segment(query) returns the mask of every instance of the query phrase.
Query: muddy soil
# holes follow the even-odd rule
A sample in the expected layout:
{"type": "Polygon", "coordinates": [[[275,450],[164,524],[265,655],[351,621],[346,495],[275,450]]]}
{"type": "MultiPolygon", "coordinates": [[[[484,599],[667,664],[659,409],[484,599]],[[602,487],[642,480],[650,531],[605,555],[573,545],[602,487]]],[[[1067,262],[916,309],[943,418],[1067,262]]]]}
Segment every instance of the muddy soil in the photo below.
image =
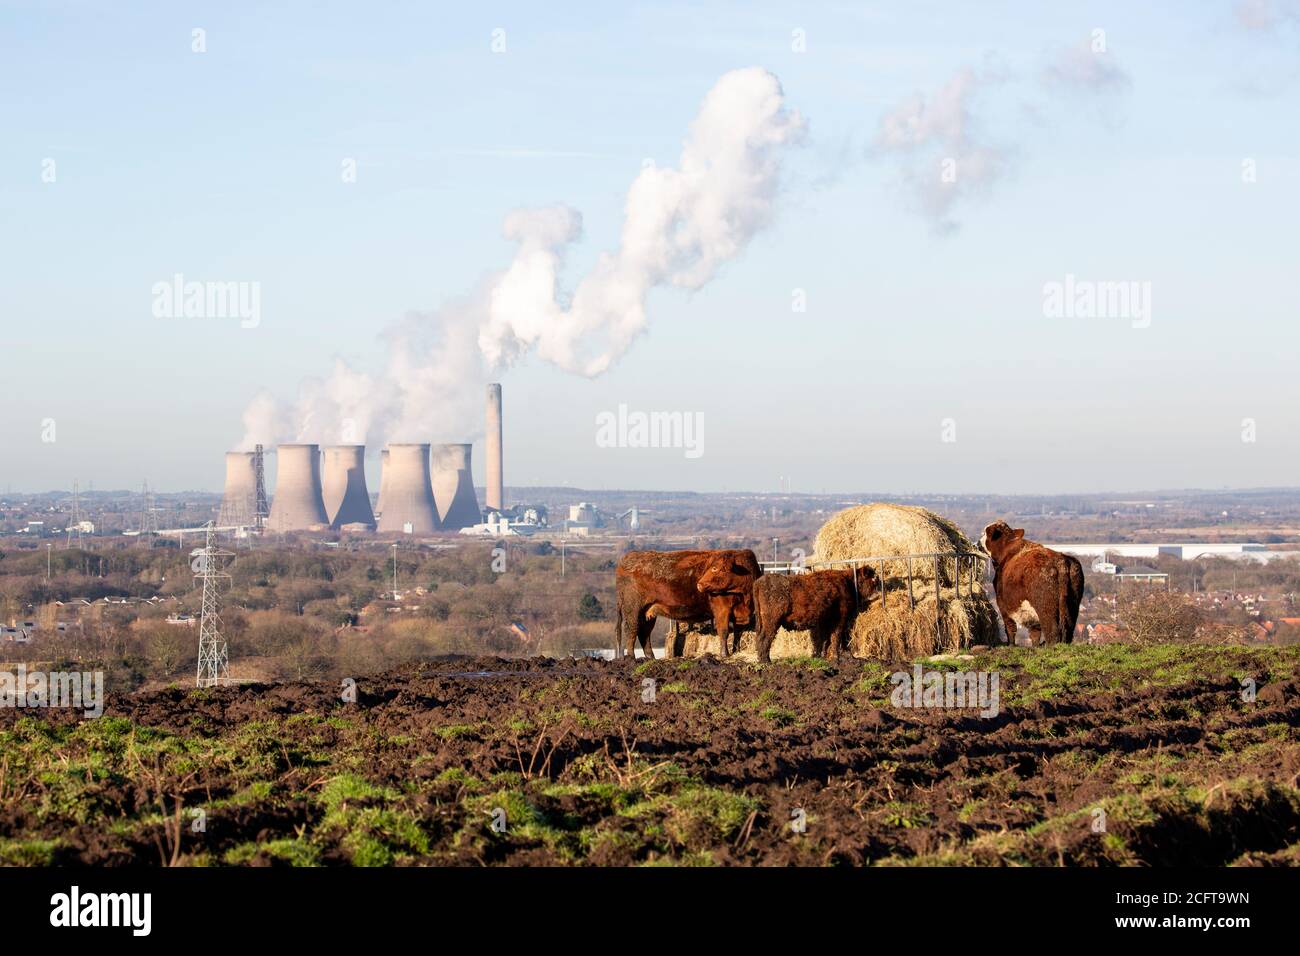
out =
{"type": "Polygon", "coordinates": [[[87,865],[146,864],[681,864],[1294,865],[1300,843],[1300,685],[1295,677],[1300,653],[1207,652],[1203,661],[1121,659],[1116,651],[1064,648],[1037,652],[994,650],[978,658],[935,661],[927,669],[998,672],[1001,697],[997,715],[982,716],[979,708],[915,708],[891,702],[891,672],[912,666],[794,660],[761,667],[714,659],[642,661],[462,659],[419,663],[357,681],[355,703],[334,684],[255,685],[199,691],[177,689],[111,698],[102,720],[83,723],[67,712],[0,712],[6,764],[0,778],[0,861],[87,865]]]}

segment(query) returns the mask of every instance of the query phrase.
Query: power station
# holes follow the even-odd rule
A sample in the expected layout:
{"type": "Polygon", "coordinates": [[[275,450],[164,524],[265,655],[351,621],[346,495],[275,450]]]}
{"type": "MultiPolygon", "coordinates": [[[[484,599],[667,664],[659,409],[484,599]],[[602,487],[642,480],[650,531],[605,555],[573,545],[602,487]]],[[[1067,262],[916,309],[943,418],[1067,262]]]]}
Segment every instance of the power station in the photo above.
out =
{"type": "MultiPolygon", "coordinates": [[[[432,444],[418,443],[391,443],[381,451],[378,500],[372,509],[364,464],[366,446],[357,443],[322,447],[307,443],[287,443],[277,446],[278,474],[269,514],[260,524],[272,532],[323,531],[327,530],[374,531],[383,534],[425,534],[474,528],[483,518],[472,477],[472,445],[467,443],[432,444]]],[[[259,515],[265,515],[265,494],[258,452],[227,451],[225,487],[217,525],[222,528],[249,529],[259,527],[259,515]]],[[[504,510],[501,384],[493,383],[486,388],[486,504],[488,514],[504,510]]]]}

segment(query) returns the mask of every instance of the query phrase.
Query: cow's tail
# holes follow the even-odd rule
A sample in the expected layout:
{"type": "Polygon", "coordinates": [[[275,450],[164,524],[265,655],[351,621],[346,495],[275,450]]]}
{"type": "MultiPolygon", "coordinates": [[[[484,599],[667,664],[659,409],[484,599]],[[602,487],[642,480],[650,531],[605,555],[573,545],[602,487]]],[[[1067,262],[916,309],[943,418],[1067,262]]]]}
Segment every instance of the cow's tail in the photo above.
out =
{"type": "Polygon", "coordinates": [[[1077,561],[1072,561],[1069,566],[1067,587],[1058,604],[1057,615],[1057,639],[1064,643],[1072,643],[1079,609],[1082,598],[1084,586],[1082,567],[1077,561]]]}

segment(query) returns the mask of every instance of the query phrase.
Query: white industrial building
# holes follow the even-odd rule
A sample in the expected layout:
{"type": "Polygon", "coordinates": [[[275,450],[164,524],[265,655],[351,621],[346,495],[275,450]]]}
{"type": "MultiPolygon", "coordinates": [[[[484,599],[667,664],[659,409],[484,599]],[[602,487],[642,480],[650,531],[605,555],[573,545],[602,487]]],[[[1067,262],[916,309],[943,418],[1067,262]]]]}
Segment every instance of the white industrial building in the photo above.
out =
{"type": "Polygon", "coordinates": [[[1296,555],[1296,551],[1280,552],[1270,552],[1265,545],[1257,543],[1076,543],[1055,543],[1044,545],[1052,549],[1084,558],[1104,558],[1108,555],[1130,558],[1154,558],[1162,556],[1171,556],[1186,560],[1208,557],[1267,561],[1279,556],[1296,555]]]}

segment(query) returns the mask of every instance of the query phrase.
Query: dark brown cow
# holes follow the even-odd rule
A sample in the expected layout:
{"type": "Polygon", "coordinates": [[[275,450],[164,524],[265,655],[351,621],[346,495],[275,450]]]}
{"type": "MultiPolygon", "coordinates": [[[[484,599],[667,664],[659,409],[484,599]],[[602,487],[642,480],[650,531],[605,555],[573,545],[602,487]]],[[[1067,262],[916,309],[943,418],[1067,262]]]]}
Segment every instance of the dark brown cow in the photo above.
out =
{"type": "Polygon", "coordinates": [[[778,628],[812,631],[814,654],[825,657],[828,641],[831,657],[838,659],[847,648],[851,626],[859,610],[877,590],[876,573],[868,567],[855,570],[826,570],[797,574],[767,574],[754,582],[753,591],[757,622],[756,650],[759,662],[770,663],[770,649],[778,628]],[[855,593],[854,573],[857,573],[857,588],[855,593]]]}
{"type": "Polygon", "coordinates": [[[1008,643],[1014,644],[1018,627],[1023,626],[1028,629],[1031,645],[1072,642],[1084,587],[1084,577],[1081,564],[1077,559],[1024,539],[1024,529],[1011,529],[1004,521],[988,525],[978,544],[991,557],[995,572],[994,587],[996,600],[1006,631],[1008,643]]]}
{"type": "Polygon", "coordinates": [[[653,657],[650,638],[657,616],[687,623],[712,622],[719,637],[723,656],[729,655],[728,639],[732,625],[749,626],[752,618],[752,583],[762,572],[752,550],[713,551],[627,552],[619,562],[616,573],[617,615],[616,648],[622,648],[632,656],[639,641],[646,657],[653,657]],[[711,582],[707,588],[702,582],[707,573],[711,582]]]}

